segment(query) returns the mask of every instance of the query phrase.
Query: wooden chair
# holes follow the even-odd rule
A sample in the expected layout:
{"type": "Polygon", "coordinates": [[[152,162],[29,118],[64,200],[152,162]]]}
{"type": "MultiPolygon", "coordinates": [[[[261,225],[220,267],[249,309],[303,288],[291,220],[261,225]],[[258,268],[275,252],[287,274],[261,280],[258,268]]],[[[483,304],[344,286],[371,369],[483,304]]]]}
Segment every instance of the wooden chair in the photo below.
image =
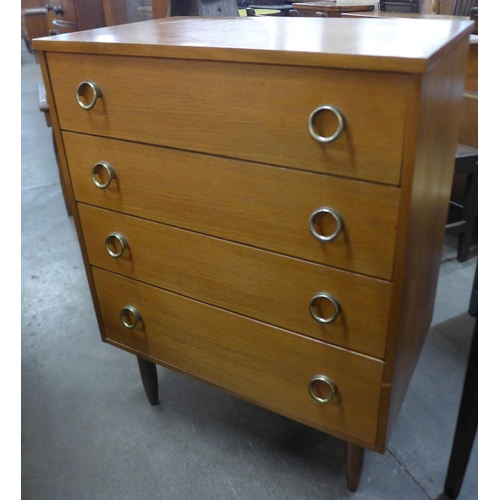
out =
{"type": "Polygon", "coordinates": [[[478,269],[477,267],[468,311],[471,316],[476,318],[462,394],[454,437],[444,488],[444,492],[449,498],[456,499],[460,492],[477,431],[478,423],[478,269]]]}
{"type": "Polygon", "coordinates": [[[466,90],[464,94],[460,121],[458,141],[455,158],[455,169],[446,234],[459,234],[457,259],[460,263],[468,260],[470,247],[477,227],[478,203],[478,106],[477,79],[477,43],[471,43],[470,48],[468,69],[466,79],[466,90]]]}
{"type": "Polygon", "coordinates": [[[469,253],[476,226],[478,195],[478,149],[462,144],[457,145],[455,160],[455,177],[460,176],[466,176],[465,187],[461,203],[451,199],[448,220],[446,227],[446,234],[459,234],[459,239],[457,257],[458,262],[466,262],[469,257],[469,253]]]}

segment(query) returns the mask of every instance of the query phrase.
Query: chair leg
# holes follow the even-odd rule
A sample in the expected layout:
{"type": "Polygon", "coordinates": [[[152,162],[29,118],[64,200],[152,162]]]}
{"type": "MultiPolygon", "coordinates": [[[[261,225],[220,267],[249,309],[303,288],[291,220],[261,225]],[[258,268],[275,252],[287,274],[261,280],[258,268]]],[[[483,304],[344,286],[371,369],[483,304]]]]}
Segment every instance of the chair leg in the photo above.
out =
{"type": "Polygon", "coordinates": [[[137,358],[140,374],[144,389],[146,393],[148,399],[151,405],[159,404],[158,391],[158,384],[157,371],[156,364],[137,356],[137,358]]]}
{"type": "Polygon", "coordinates": [[[345,444],[345,453],[344,457],[347,486],[350,491],[355,492],[358,488],[361,476],[363,466],[364,454],[364,448],[347,442],[345,444]]]}
{"type": "Polygon", "coordinates": [[[477,202],[478,178],[477,173],[470,173],[467,178],[466,193],[463,211],[463,218],[466,222],[465,230],[461,234],[459,238],[457,261],[461,262],[466,262],[469,257],[469,252],[475,228],[475,224],[477,212],[477,202]]]}
{"type": "Polygon", "coordinates": [[[454,500],[459,495],[477,430],[478,420],[478,328],[476,319],[475,328],[470,350],[468,363],[457,422],[451,454],[444,488],[445,494],[454,500]]]}

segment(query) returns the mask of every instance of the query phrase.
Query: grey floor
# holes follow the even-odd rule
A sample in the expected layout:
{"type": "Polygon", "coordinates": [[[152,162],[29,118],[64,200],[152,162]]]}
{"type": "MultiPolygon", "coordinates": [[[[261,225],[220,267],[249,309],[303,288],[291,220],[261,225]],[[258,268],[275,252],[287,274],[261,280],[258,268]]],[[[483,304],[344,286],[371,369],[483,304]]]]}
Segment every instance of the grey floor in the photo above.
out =
{"type": "MultiPolygon", "coordinates": [[[[474,322],[467,311],[477,258],[477,249],[468,263],[460,264],[455,259],[456,241],[448,238],[443,253],[434,320],[386,454],[367,452],[361,485],[355,494],[346,490],[343,468],[343,445],[339,440],[257,407],[165,369],[159,367],[160,405],[152,407],[147,401],[141,385],[135,357],[101,342],[72,219],[66,215],[52,144],[51,132],[38,108],[37,83],[42,81],[39,65],[22,44],[22,323],[22,497],[26,499],[162,499],[311,500],[352,498],[390,500],[424,500],[441,498],[474,322]]],[[[478,465],[476,441],[459,498],[477,500],[478,465]]]]}

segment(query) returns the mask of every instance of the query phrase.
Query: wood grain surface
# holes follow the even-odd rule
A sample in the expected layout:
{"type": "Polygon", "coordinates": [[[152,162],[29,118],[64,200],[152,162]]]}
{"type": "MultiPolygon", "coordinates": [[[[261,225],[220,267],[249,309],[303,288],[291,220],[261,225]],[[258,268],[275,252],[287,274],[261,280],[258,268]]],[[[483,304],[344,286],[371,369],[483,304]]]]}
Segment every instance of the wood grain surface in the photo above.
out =
{"type": "MultiPolygon", "coordinates": [[[[390,283],[305,262],[249,247],[92,207],[79,204],[79,212],[85,237],[86,246],[91,264],[148,283],[276,325],[382,359],[385,349],[385,337],[387,329],[391,287],[390,283]],[[320,292],[329,292],[341,303],[341,314],[333,323],[323,324],[314,320],[309,311],[309,304],[313,296],[320,292]],[[106,237],[117,231],[127,242],[128,246],[121,258],[111,258],[105,248],[106,237]]],[[[320,315],[327,318],[334,314],[326,302],[320,315]]]]}
{"type": "MultiPolygon", "coordinates": [[[[238,158],[352,178],[399,185],[400,175],[407,76],[373,73],[368,80],[362,72],[308,68],[280,67],[216,62],[168,60],[159,62],[155,59],[65,54],[47,53],[61,129],[238,158]],[[309,115],[322,105],[334,105],[344,114],[346,125],[340,137],[334,143],[322,144],[313,139],[308,130],[309,115]],[[88,80],[98,84],[103,95],[92,110],[84,111],[78,105],[75,97],[78,84],[88,80]]],[[[317,129],[325,135],[331,135],[338,125],[331,113],[323,113],[325,126],[317,129]]]]}
{"type": "Polygon", "coordinates": [[[181,17],[161,19],[40,39],[34,43],[35,50],[153,57],[227,61],[300,66],[415,73],[422,73],[426,71],[459,41],[474,23],[463,20],[436,22],[432,20],[418,20],[419,26],[414,19],[388,19],[298,18],[263,16],[259,17],[211,18],[181,17]]]}
{"type": "MultiPolygon", "coordinates": [[[[215,157],[71,133],[63,133],[75,196],[78,201],[212,235],[320,263],[385,279],[391,280],[400,190],[396,188],[215,157]],[[343,229],[336,240],[326,243],[320,242],[312,236],[308,224],[311,214],[319,208],[325,206],[334,209],[343,217],[343,229]],[[99,161],[108,161],[117,175],[106,190],[98,189],[92,182],[91,175],[92,167],[99,161]]],[[[336,227],[329,216],[316,230],[332,235],[336,227]]]]}
{"type": "Polygon", "coordinates": [[[373,444],[375,438],[383,362],[341,349],[245,318],[99,269],[94,268],[93,272],[103,316],[107,338],[160,360],[166,365],[171,365],[229,390],[286,416],[296,416],[313,427],[334,435],[339,432],[373,444]],[[338,388],[338,397],[329,404],[321,404],[314,401],[308,393],[310,378],[321,373],[332,379],[338,388]],[[136,307],[143,319],[135,330],[126,329],[119,320],[120,311],[126,304],[136,307]]]}

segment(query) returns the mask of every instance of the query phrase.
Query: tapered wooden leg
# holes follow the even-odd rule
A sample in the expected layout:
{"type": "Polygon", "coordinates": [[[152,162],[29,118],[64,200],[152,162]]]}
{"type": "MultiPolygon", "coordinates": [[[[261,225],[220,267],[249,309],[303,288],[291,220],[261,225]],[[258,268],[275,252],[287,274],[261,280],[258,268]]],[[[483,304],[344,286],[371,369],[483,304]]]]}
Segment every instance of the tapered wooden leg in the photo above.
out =
{"type": "Polygon", "coordinates": [[[159,403],[158,394],[158,381],[156,364],[137,356],[137,359],[141,377],[142,382],[148,399],[151,405],[155,405],[159,403]]]}
{"type": "Polygon", "coordinates": [[[363,466],[364,454],[364,448],[347,442],[345,444],[345,454],[344,458],[345,464],[345,470],[348,489],[353,492],[357,490],[360,480],[363,466]]]}

